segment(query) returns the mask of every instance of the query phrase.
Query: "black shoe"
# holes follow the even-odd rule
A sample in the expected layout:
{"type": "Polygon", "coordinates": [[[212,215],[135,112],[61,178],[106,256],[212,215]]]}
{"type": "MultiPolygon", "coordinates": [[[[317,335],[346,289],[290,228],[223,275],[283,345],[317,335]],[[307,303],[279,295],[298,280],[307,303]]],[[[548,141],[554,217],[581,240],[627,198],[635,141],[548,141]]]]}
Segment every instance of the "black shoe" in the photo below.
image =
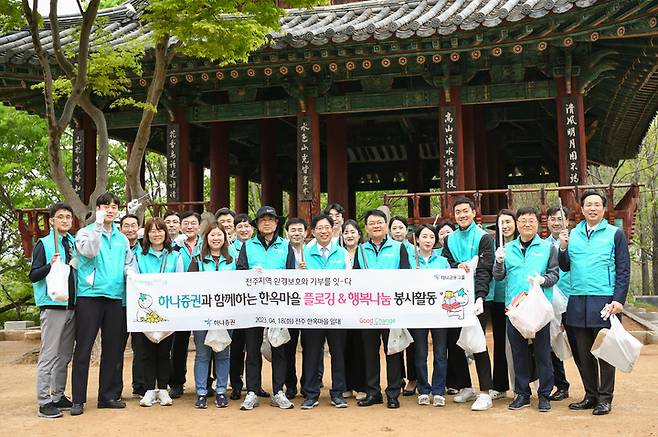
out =
{"type": "Polygon", "coordinates": [[[549,400],[552,401],[561,401],[566,399],[569,398],[569,394],[568,390],[558,389],[554,392],[554,393],[549,396],[549,400]]]}
{"type": "Polygon", "coordinates": [[[451,395],[455,395],[459,393],[459,390],[455,388],[446,388],[446,394],[451,395]]]}
{"type": "Polygon", "coordinates": [[[146,392],[146,390],[142,388],[138,389],[133,389],[132,396],[133,399],[142,399],[144,396],[146,392]]]}
{"type": "Polygon", "coordinates": [[[395,409],[400,408],[400,404],[398,399],[396,398],[387,398],[387,405],[386,403],[387,408],[391,409],[395,409]]]}
{"type": "Polygon", "coordinates": [[[402,393],[403,396],[412,396],[416,393],[417,389],[417,382],[413,380],[409,380],[405,386],[402,387],[405,387],[402,393]],[[408,384],[409,385],[411,384],[413,385],[413,389],[407,389],[408,384]]]}
{"type": "Polygon", "coordinates": [[[517,410],[530,406],[530,401],[529,397],[518,394],[517,394],[512,402],[508,405],[508,409],[513,410],[517,410]]]}
{"type": "Polygon", "coordinates": [[[538,410],[541,412],[547,412],[551,410],[551,407],[549,398],[544,396],[539,396],[538,406],[538,410]]]}
{"type": "Polygon", "coordinates": [[[593,409],[596,407],[597,403],[596,401],[589,399],[586,398],[579,402],[577,402],[569,404],[569,409],[574,410],[582,410],[593,409]]]}
{"type": "Polygon", "coordinates": [[[61,411],[57,408],[53,402],[49,403],[41,406],[39,406],[38,412],[38,416],[46,418],[57,418],[63,415],[61,411]]]}
{"type": "Polygon", "coordinates": [[[234,388],[231,392],[230,397],[231,400],[240,400],[241,398],[241,390],[235,389],[234,388]]]}
{"type": "Polygon", "coordinates": [[[116,400],[111,400],[107,401],[99,401],[97,404],[97,408],[100,409],[122,409],[126,407],[126,403],[122,401],[116,400]]]}
{"type": "Polygon", "coordinates": [[[70,412],[71,416],[73,416],[82,415],[84,411],[84,404],[80,403],[73,403],[70,412]]]}
{"type": "Polygon", "coordinates": [[[199,394],[195,403],[195,407],[199,409],[206,409],[207,407],[207,400],[206,396],[200,395],[199,394]]]}
{"type": "Polygon", "coordinates": [[[595,415],[606,415],[610,413],[611,411],[611,404],[607,402],[601,402],[597,404],[593,410],[592,414],[595,415]]]}
{"type": "Polygon", "coordinates": [[[169,394],[172,399],[180,398],[183,394],[184,390],[183,386],[171,386],[169,390],[169,394]]]}
{"type": "Polygon", "coordinates": [[[290,400],[294,399],[295,398],[297,393],[296,391],[297,390],[291,389],[285,391],[285,396],[290,400]]]}
{"type": "Polygon", "coordinates": [[[62,396],[58,402],[54,403],[54,406],[60,410],[64,411],[66,410],[70,410],[72,406],[72,402],[65,396],[62,396]]]}
{"type": "Polygon", "coordinates": [[[267,392],[261,388],[259,388],[259,390],[255,392],[258,397],[268,398],[270,397],[270,393],[267,392]]]}
{"type": "Polygon", "coordinates": [[[363,407],[371,406],[377,404],[381,404],[383,403],[383,399],[380,393],[379,395],[371,396],[373,395],[368,395],[364,398],[357,402],[357,405],[363,407]]]}

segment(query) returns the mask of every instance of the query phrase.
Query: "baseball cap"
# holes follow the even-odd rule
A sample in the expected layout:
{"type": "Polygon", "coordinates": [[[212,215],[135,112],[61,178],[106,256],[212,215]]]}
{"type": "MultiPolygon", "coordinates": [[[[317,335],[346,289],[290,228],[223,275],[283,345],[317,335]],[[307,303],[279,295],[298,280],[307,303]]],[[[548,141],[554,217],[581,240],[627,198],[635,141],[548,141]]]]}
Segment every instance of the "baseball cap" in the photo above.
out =
{"type": "Polygon", "coordinates": [[[278,216],[276,211],[273,207],[269,206],[263,206],[257,211],[256,216],[256,220],[257,220],[267,215],[270,215],[278,219],[278,216]]]}

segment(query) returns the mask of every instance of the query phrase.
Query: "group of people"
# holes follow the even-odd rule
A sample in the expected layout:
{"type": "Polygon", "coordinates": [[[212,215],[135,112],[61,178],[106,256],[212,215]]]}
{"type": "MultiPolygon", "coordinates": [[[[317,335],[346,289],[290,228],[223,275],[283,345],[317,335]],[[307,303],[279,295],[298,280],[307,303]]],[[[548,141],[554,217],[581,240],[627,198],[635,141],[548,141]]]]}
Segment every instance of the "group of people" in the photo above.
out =
{"type": "MultiPolygon", "coordinates": [[[[447,394],[457,403],[472,402],[471,410],[487,410],[510,390],[510,373],[515,396],[507,408],[515,410],[530,406],[530,382],[538,378],[538,411],[550,411],[551,402],[569,398],[569,386],[562,362],[552,353],[548,324],[537,333],[531,344],[506,318],[506,310],[529,286],[529,278],[539,283],[549,301],[559,292],[569,301],[562,320],[585,391],[584,400],[569,404],[571,410],[592,410],[596,416],[610,413],[616,369],[589,353],[599,329],[610,326],[607,318],[620,316],[629,286],[630,261],[625,233],[604,220],[606,197],[589,190],[579,199],[585,219],[569,231],[567,211],[558,205],[548,210],[549,237],[539,237],[540,213],[533,207],[499,211],[493,235],[478,226],[473,199],[456,197],[452,205],[455,222],[416,225],[411,239],[407,219],[390,215],[385,208],[367,211],[364,218],[365,236],[356,221],[343,218],[343,208],[334,202],[308,223],[299,217],[283,220],[271,206],[262,206],[253,218],[221,207],[215,214],[186,211],[147,219],[141,231],[138,217],[127,213],[118,222],[119,198],[108,192],[96,200],[96,221],[71,236],[72,208],[59,202],[50,208],[51,232],[35,244],[30,275],[41,316],[42,339],[36,378],[39,417],[60,417],[65,409],[78,416],[84,412],[91,353],[100,328],[101,344],[98,408],[123,408],[123,357],[129,335],[126,329],[125,278],[133,274],[258,269],[431,269],[460,268],[470,272],[474,256],[475,312],[485,332],[490,320],[493,334],[493,367],[488,349],[473,355],[480,390],[473,389],[467,356],[457,344],[462,328],[409,329],[414,341],[405,351],[386,356],[386,407],[400,408],[399,395],[417,396],[418,405],[445,406],[447,394]],[[52,300],[45,281],[52,264],[60,261],[71,265],[68,301],[52,300]],[[65,396],[67,369],[72,359],[72,400],[65,396]],[[432,338],[432,375],[428,374],[429,334],[432,338]]],[[[380,349],[387,349],[389,329],[289,329],[290,341],[271,349],[272,393],[265,392],[262,382],[263,327],[230,330],[231,346],[217,353],[204,343],[208,331],[176,332],[161,339],[158,334],[132,333],[132,392],[143,407],[171,404],[184,393],[189,339],[192,334],[196,348],[193,373],[197,408],[207,408],[209,397],[219,409],[228,406],[230,400],[242,400],[240,410],[251,410],[259,405],[260,398],[269,398],[272,406],[289,410],[300,389],[302,410],[319,405],[324,369],[325,342],[331,358],[330,403],[337,408],[348,407],[346,398],[354,396],[359,407],[385,403],[380,384],[380,349]],[[301,341],[302,367],[298,385],[296,353],[301,341]]]]}

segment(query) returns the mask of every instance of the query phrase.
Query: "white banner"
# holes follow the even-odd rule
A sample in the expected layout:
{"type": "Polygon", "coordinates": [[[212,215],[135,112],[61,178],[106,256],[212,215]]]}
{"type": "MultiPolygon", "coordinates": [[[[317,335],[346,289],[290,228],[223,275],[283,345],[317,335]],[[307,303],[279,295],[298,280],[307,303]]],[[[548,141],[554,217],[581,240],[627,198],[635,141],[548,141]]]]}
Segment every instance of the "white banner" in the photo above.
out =
{"type": "Polygon", "coordinates": [[[133,275],[127,282],[127,319],[129,332],[203,330],[221,328],[231,329],[258,326],[270,326],[296,328],[439,328],[469,326],[475,324],[473,275],[458,269],[422,270],[301,270],[233,271],[149,274],[133,275]]]}

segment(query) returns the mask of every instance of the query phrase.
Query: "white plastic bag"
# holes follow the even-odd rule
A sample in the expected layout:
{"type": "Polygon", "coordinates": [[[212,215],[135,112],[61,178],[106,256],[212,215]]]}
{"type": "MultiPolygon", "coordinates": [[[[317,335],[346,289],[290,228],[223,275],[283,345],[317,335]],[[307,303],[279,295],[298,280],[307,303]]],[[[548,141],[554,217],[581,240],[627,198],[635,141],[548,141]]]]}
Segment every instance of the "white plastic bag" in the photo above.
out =
{"type": "Polygon", "coordinates": [[[47,291],[48,295],[53,301],[64,302],[68,301],[69,291],[69,283],[70,266],[63,262],[59,256],[56,261],[52,264],[49,272],[46,277],[47,291]]]}
{"type": "Polygon", "coordinates": [[[534,338],[536,333],[548,324],[554,317],[554,311],[552,306],[546,297],[542,289],[537,280],[531,280],[530,287],[527,296],[516,305],[512,304],[508,307],[507,315],[511,323],[525,339],[530,339],[534,338]]]}
{"type": "Polygon", "coordinates": [[[618,369],[626,373],[631,372],[640,354],[642,343],[625,330],[617,316],[610,316],[611,329],[601,329],[591,349],[591,354],[599,359],[607,362],[618,369]]]}
{"type": "Polygon", "coordinates": [[[151,332],[144,332],[144,335],[152,342],[157,344],[172,334],[173,334],[173,331],[155,331],[151,332]]]}
{"type": "Polygon", "coordinates": [[[211,330],[208,330],[203,344],[212,348],[214,352],[220,352],[227,348],[231,343],[231,338],[227,329],[215,329],[211,330]]]}
{"type": "Polygon", "coordinates": [[[553,318],[550,323],[550,331],[551,347],[554,353],[561,361],[565,361],[573,356],[567,339],[566,333],[564,329],[559,321],[553,318]]]}
{"type": "Polygon", "coordinates": [[[269,328],[265,328],[263,332],[263,340],[261,346],[260,351],[262,355],[267,361],[271,362],[272,360],[272,355],[271,346],[268,339],[268,334],[269,328]]]}
{"type": "Polygon", "coordinates": [[[270,327],[268,330],[267,338],[272,347],[278,347],[290,341],[291,339],[288,329],[286,328],[270,327]]]}
{"type": "Polygon", "coordinates": [[[485,352],[487,347],[485,334],[479,322],[476,321],[475,325],[462,327],[461,330],[457,345],[463,349],[467,355],[473,355],[478,353],[485,352]]]}
{"type": "Polygon", "coordinates": [[[392,355],[403,351],[414,341],[409,331],[405,328],[393,328],[389,330],[389,335],[387,345],[387,355],[392,355]]]}
{"type": "Polygon", "coordinates": [[[562,314],[566,312],[567,307],[568,303],[568,297],[561,291],[556,284],[553,288],[552,299],[551,303],[553,308],[555,317],[557,320],[561,320],[562,314]]]}

